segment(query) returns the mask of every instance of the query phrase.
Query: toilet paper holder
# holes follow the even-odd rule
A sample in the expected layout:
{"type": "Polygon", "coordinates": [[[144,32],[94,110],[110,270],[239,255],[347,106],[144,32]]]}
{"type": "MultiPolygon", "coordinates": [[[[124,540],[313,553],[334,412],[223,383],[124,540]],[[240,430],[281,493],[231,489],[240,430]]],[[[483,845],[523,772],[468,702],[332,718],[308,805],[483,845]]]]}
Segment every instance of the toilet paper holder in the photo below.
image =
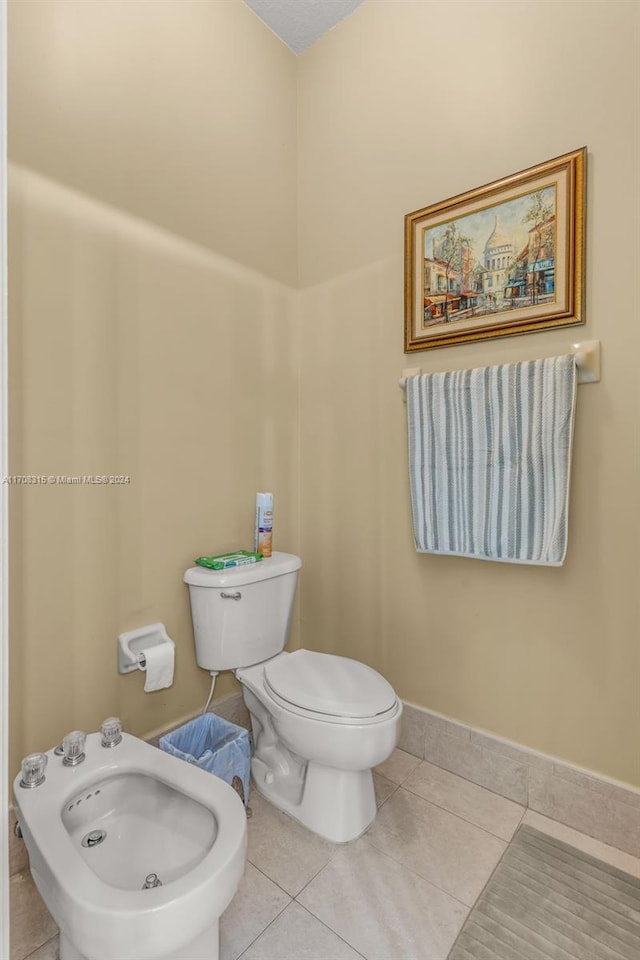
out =
{"type": "Polygon", "coordinates": [[[123,674],[140,669],[144,670],[146,666],[145,650],[163,643],[173,643],[167,632],[164,623],[156,623],[118,635],[118,672],[123,674]]]}

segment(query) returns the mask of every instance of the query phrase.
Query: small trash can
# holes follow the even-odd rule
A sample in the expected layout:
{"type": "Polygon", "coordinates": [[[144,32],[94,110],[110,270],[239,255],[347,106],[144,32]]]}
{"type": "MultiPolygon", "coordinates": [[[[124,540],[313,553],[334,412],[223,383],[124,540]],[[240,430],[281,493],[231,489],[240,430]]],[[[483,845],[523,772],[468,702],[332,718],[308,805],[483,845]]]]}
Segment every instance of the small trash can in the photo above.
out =
{"type": "Polygon", "coordinates": [[[249,800],[251,745],[249,731],[211,713],[206,713],[160,738],[159,745],[162,750],[174,756],[193,764],[229,783],[237,791],[247,808],[249,800]]]}

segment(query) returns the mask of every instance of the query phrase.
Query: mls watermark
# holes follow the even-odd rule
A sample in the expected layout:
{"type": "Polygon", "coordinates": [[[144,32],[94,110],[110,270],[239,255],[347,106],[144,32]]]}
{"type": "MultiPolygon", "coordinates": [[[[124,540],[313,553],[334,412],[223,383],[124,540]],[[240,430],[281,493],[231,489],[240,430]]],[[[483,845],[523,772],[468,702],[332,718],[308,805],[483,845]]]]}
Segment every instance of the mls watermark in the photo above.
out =
{"type": "Polygon", "coordinates": [[[16,486],[25,485],[40,485],[55,486],[78,485],[125,485],[131,483],[131,477],[127,475],[10,475],[2,478],[2,483],[16,486]]]}

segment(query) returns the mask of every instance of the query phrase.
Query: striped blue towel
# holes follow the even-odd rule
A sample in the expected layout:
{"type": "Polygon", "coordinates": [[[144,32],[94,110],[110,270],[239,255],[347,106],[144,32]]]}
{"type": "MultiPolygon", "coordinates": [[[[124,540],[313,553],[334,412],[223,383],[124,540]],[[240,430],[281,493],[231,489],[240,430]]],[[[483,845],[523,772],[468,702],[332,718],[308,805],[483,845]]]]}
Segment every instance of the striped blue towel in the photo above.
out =
{"type": "Polygon", "coordinates": [[[409,470],[414,536],[417,551],[528,564],[561,565],[566,554],[570,468],[576,385],[575,358],[571,355],[508,365],[415,376],[407,380],[409,470]]]}

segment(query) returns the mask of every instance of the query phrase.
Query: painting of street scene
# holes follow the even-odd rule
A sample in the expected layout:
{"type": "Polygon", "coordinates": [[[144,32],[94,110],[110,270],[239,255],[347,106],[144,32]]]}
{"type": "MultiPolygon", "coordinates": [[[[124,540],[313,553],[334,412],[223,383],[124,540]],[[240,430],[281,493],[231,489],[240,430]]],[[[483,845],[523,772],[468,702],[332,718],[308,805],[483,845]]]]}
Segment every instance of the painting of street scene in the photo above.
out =
{"type": "Polygon", "coordinates": [[[557,195],[553,184],[423,230],[423,251],[424,255],[422,328],[475,319],[555,302],[557,195]]]}
{"type": "Polygon", "coordinates": [[[572,152],[406,214],[405,219],[405,353],[410,352],[584,323],[585,237],[586,146],[572,152]]]}

